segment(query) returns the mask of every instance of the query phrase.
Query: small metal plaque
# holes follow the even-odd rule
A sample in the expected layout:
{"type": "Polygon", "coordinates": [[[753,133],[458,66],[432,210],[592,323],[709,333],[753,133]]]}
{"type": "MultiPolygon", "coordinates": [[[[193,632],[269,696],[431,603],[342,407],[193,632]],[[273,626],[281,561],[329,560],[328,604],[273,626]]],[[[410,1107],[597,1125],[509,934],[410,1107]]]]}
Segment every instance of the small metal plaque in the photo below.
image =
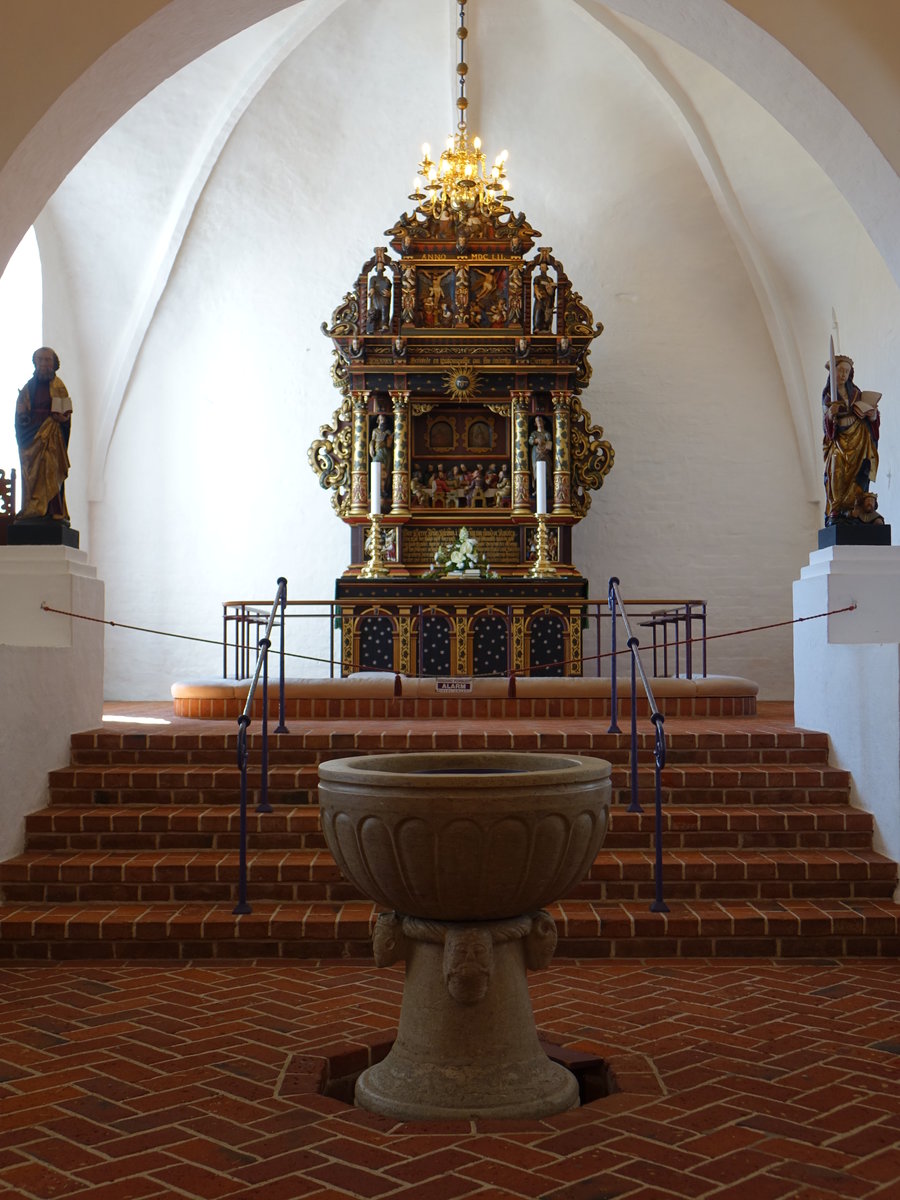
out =
{"type": "Polygon", "coordinates": [[[473,682],[471,678],[457,677],[449,678],[437,678],[435,682],[437,692],[466,693],[472,692],[473,688],[473,682]]]}

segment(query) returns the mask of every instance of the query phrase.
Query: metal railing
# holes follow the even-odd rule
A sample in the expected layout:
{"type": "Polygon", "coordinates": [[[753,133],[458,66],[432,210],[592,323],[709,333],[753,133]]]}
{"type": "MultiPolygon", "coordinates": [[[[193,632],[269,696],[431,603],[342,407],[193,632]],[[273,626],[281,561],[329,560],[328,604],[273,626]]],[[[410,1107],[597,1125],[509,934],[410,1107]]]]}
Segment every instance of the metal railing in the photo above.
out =
{"type": "MultiPolygon", "coordinates": [[[[694,678],[694,649],[699,643],[702,678],[707,676],[707,604],[701,599],[624,599],[632,619],[641,627],[652,629],[653,677],[668,677],[671,661],[675,677],[694,678]]],[[[267,627],[269,601],[249,600],[223,601],[222,669],[224,678],[247,679],[256,656],[260,631],[267,627]]],[[[343,669],[341,657],[336,657],[335,632],[340,626],[343,608],[369,606],[390,616],[393,603],[383,597],[357,597],[352,600],[288,600],[277,620],[285,636],[284,624],[301,623],[301,629],[312,623],[327,621],[328,636],[321,655],[301,654],[292,656],[325,667],[331,679],[343,669]]],[[[594,628],[594,646],[584,649],[579,667],[600,677],[610,653],[605,652],[604,622],[609,618],[608,597],[600,601],[589,597],[580,602],[586,625],[594,628]]],[[[504,618],[507,628],[507,665],[499,674],[512,674],[511,639],[512,611],[508,597],[485,598],[483,610],[504,618]]],[[[405,595],[403,604],[416,614],[420,631],[426,619],[442,610],[442,602],[430,597],[405,595]]],[[[414,659],[416,675],[426,674],[424,638],[417,637],[414,659]]],[[[516,670],[520,676],[550,674],[547,663],[516,670]]],[[[376,669],[356,663],[352,669],[376,669]]],[[[307,649],[312,639],[304,639],[307,649]]]]}
{"type": "Polygon", "coordinates": [[[611,619],[612,656],[610,733],[621,733],[618,723],[617,663],[616,647],[617,612],[625,628],[631,663],[631,749],[630,758],[631,780],[631,802],[628,812],[643,813],[638,796],[637,677],[639,673],[650,711],[649,718],[655,729],[654,760],[655,766],[655,898],[649,909],[655,912],[669,912],[663,897],[662,822],[661,773],[666,761],[666,743],[664,729],[664,716],[659,710],[639,654],[639,639],[633,634],[627,611],[619,593],[619,580],[612,576],[609,581],[608,602],[611,619]]]}
{"type": "MultiPolygon", "coordinates": [[[[251,663],[256,661],[259,633],[268,623],[269,602],[257,600],[223,601],[222,669],[224,678],[244,679],[249,677],[251,663]]],[[[340,617],[340,605],[334,600],[288,600],[281,608],[277,623],[281,627],[283,640],[286,620],[326,620],[329,627],[329,645],[330,677],[334,676],[334,667],[341,664],[335,657],[335,643],[334,632],[340,617]],[[322,612],[311,611],[317,608],[326,610],[322,612]]]]}
{"type": "Polygon", "coordinates": [[[244,709],[238,718],[237,761],[240,772],[240,831],[238,901],[232,912],[236,915],[252,913],[252,909],[247,900],[247,789],[248,757],[247,732],[252,720],[252,713],[258,682],[262,674],[262,721],[260,798],[255,811],[261,813],[272,812],[268,799],[268,655],[271,644],[271,635],[277,614],[280,609],[279,696],[279,722],[275,730],[276,734],[288,732],[285,722],[285,648],[284,644],[285,612],[287,601],[287,580],[281,576],[277,582],[277,592],[266,619],[264,636],[259,640],[255,666],[244,709]]]}

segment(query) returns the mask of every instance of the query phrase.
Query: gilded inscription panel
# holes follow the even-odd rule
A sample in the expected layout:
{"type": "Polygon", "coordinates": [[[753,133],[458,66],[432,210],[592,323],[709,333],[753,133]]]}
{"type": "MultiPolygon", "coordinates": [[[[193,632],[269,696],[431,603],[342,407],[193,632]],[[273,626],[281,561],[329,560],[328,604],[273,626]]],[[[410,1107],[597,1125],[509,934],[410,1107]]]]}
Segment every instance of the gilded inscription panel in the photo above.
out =
{"type": "MultiPolygon", "coordinates": [[[[403,561],[410,566],[419,566],[431,563],[438,548],[451,544],[459,531],[452,527],[405,528],[403,535],[403,561]]],[[[519,561],[519,542],[515,528],[505,527],[469,529],[477,540],[479,552],[483,551],[491,566],[516,565],[519,561]]]]}

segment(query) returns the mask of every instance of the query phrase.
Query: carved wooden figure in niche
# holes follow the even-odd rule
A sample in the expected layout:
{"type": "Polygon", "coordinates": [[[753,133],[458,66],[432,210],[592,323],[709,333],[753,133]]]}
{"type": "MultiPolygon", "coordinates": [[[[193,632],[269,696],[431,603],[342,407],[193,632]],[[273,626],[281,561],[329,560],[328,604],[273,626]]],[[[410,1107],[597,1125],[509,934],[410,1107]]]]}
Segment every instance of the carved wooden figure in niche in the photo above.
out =
{"type": "Polygon", "coordinates": [[[368,305],[366,331],[371,333],[384,331],[390,329],[390,311],[392,287],[391,280],[385,275],[383,263],[379,263],[370,279],[368,289],[368,305]]]}
{"type": "MultiPolygon", "coordinates": [[[[533,430],[529,436],[528,441],[531,448],[530,454],[531,462],[532,486],[536,477],[536,465],[538,461],[543,461],[551,465],[553,453],[553,440],[552,435],[546,425],[544,417],[540,414],[535,417],[533,430]]],[[[548,464],[548,475],[551,468],[548,464]]]]}
{"type": "Polygon", "coordinates": [[[533,328],[534,332],[547,332],[552,330],[554,303],[556,285],[552,279],[547,273],[547,263],[541,263],[540,272],[533,280],[534,295],[533,328]]]}
{"type": "Polygon", "coordinates": [[[370,438],[369,447],[370,463],[377,462],[382,464],[381,480],[382,498],[390,495],[390,477],[392,462],[393,433],[387,421],[385,413],[378,413],[370,438]]]}

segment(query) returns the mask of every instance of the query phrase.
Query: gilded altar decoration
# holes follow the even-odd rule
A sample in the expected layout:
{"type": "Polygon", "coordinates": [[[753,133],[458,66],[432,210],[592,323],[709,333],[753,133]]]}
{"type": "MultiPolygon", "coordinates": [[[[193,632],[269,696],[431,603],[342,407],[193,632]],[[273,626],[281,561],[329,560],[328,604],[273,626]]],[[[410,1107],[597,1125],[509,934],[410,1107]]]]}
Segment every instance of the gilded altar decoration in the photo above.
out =
{"type": "Polygon", "coordinates": [[[493,571],[485,553],[478,550],[478,539],[471,535],[464,525],[459,530],[455,538],[446,546],[439,546],[435,552],[433,561],[430,568],[425,574],[425,578],[437,578],[449,575],[465,575],[480,578],[499,578],[498,573],[493,571]]]}
{"type": "MultiPolygon", "coordinates": [[[[483,518],[534,524],[536,460],[548,462],[549,523],[561,542],[561,561],[568,561],[569,527],[584,515],[614,463],[614,450],[584,405],[582,394],[590,380],[589,349],[602,330],[549,247],[534,248],[540,232],[498,200],[490,212],[434,214],[432,204],[420,204],[387,231],[391,245],[375,251],[323,330],[333,343],[332,378],[342,402],[309,449],[309,462],[339,515],[352,525],[367,515],[370,462],[383,461],[384,520],[411,526],[451,517],[460,508],[483,510],[483,518]],[[392,512],[389,481],[395,477],[405,512],[392,512]],[[398,396],[405,437],[390,444],[390,429],[397,424],[398,396]],[[379,427],[380,413],[392,416],[379,427]]],[[[528,563],[523,530],[520,566],[528,563]]]]}
{"type": "MultiPolygon", "coordinates": [[[[464,568],[478,573],[483,594],[487,558],[495,565],[488,578],[507,581],[517,597],[572,585],[580,594],[587,586],[572,560],[572,528],[584,517],[614,463],[614,450],[583,403],[591,377],[590,350],[603,330],[541,234],[512,203],[505,150],[490,161],[466,126],[465,2],[460,5],[457,124],[444,149],[434,153],[424,145],[408,208],[386,230],[387,245],[376,247],[322,329],[332,342],[332,379],[341,403],[309,448],[309,462],[341,519],[350,527],[351,561],[342,579],[371,578],[372,546],[367,552],[373,481],[377,479],[386,576],[378,596],[386,597],[392,582],[455,578],[440,554],[452,556],[461,522],[485,559],[464,568]],[[545,553],[535,555],[535,521],[544,529],[545,553]],[[535,576],[536,560],[547,568],[535,576]]],[[[434,640],[421,655],[413,644],[413,659],[459,667],[480,645],[477,637],[451,651],[434,640]]],[[[513,613],[511,654],[519,665],[527,643],[514,637],[520,618],[513,613]]],[[[570,642],[561,623],[552,636],[570,642]]],[[[435,639],[442,626],[436,617],[429,626],[435,639]]]]}

